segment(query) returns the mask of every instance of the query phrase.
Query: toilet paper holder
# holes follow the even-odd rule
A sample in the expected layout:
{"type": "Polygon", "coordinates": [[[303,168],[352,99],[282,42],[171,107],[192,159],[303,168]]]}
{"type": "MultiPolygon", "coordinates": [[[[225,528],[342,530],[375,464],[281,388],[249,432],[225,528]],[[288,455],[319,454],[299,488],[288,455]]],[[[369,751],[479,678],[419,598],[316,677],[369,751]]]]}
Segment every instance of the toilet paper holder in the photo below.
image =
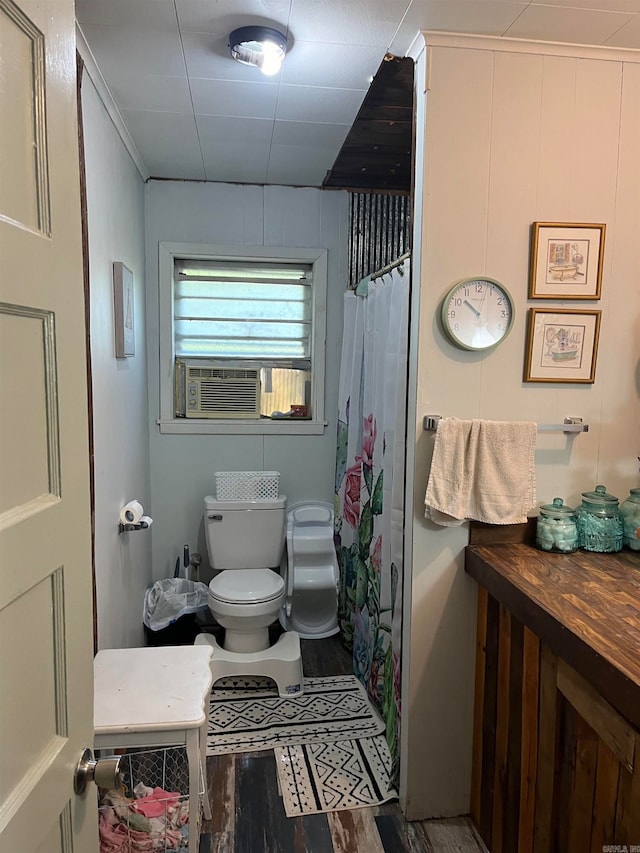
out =
{"type": "Polygon", "coordinates": [[[120,533],[146,529],[150,528],[151,520],[143,520],[142,518],[140,522],[135,524],[131,523],[125,523],[119,522],[118,527],[120,533]]]}
{"type": "Polygon", "coordinates": [[[119,514],[119,533],[127,532],[136,530],[147,529],[153,523],[153,519],[149,516],[144,514],[144,510],[142,504],[137,500],[132,500],[122,507],[119,514]]]}

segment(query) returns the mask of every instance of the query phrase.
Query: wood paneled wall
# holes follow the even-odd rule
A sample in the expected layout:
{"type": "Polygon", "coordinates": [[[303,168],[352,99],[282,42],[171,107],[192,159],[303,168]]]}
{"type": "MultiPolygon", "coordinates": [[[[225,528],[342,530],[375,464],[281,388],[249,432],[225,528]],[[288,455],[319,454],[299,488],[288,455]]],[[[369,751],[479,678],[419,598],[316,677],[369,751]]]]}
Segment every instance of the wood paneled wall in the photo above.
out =
{"type": "Polygon", "coordinates": [[[491,853],[602,853],[604,845],[640,845],[640,735],[604,698],[483,588],[479,590],[471,815],[491,853]]]}
{"type": "Polygon", "coordinates": [[[539,433],[536,452],[536,479],[540,504],[560,495],[574,507],[582,491],[602,481],[613,494],[624,495],[636,477],[640,399],[636,392],[640,334],[640,246],[639,193],[640,63],[635,51],[615,57],[610,48],[589,51],[558,44],[430,32],[424,15],[426,50],[416,41],[418,103],[415,224],[412,261],[413,281],[421,284],[412,307],[412,324],[419,317],[412,339],[411,396],[416,405],[408,415],[415,441],[408,458],[414,503],[413,516],[407,519],[411,569],[410,634],[405,640],[412,650],[404,670],[403,707],[411,709],[403,718],[407,813],[411,818],[464,812],[468,806],[470,738],[470,691],[473,651],[467,629],[475,619],[475,589],[460,578],[464,528],[438,528],[422,516],[434,438],[422,430],[422,416],[436,412],[445,416],[558,423],[567,415],[577,415],[592,425],[589,432],[568,441],[562,434],[539,433]],[[538,221],[607,223],[602,299],[588,307],[603,309],[595,383],[591,386],[522,383],[527,314],[533,303],[526,297],[531,223],[538,221]],[[505,341],[487,355],[457,350],[445,340],[439,322],[442,297],[453,283],[467,275],[492,275],[509,287],[516,304],[514,327],[505,341]]]}

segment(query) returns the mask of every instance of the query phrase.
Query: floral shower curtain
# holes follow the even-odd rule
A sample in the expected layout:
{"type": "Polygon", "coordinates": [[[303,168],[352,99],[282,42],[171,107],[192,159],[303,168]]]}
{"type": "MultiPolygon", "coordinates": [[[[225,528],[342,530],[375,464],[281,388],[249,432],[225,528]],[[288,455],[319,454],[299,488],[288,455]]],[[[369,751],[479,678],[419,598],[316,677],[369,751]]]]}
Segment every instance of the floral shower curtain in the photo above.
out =
{"type": "Polygon", "coordinates": [[[353,652],[354,671],[383,717],[392,760],[392,777],[397,784],[399,763],[400,686],[406,394],[408,353],[409,261],[368,285],[367,296],[345,293],[343,345],[340,377],[335,495],[336,544],[340,567],[340,626],[344,642],[353,652]]]}

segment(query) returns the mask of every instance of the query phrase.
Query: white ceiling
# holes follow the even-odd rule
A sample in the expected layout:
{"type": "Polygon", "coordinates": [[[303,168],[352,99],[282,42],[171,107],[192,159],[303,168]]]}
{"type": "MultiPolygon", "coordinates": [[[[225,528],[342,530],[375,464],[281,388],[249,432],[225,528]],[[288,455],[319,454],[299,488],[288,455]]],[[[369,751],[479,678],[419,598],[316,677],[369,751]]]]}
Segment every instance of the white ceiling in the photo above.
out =
{"type": "Polygon", "coordinates": [[[231,182],[318,186],[330,169],[363,100],[371,80],[387,51],[403,57],[419,29],[437,30],[581,44],[640,49],[640,0],[380,0],[75,0],[78,23],[149,176],[231,182]],[[265,77],[256,69],[230,59],[227,35],[237,27],[251,24],[273,25],[287,34],[289,49],[282,71],[275,77],[265,77]]]}

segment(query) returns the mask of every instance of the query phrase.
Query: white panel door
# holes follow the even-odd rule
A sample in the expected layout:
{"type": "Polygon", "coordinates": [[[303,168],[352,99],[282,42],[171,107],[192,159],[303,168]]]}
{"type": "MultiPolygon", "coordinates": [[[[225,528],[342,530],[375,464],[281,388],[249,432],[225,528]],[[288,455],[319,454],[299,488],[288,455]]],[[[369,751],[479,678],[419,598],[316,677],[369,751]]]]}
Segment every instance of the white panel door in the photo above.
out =
{"type": "Polygon", "coordinates": [[[74,769],[83,748],[93,746],[92,616],[87,392],[77,132],[74,14],[73,0],[0,0],[0,849],[5,853],[93,853],[98,850],[96,790],[93,785],[82,798],[73,792],[74,769]]]}

